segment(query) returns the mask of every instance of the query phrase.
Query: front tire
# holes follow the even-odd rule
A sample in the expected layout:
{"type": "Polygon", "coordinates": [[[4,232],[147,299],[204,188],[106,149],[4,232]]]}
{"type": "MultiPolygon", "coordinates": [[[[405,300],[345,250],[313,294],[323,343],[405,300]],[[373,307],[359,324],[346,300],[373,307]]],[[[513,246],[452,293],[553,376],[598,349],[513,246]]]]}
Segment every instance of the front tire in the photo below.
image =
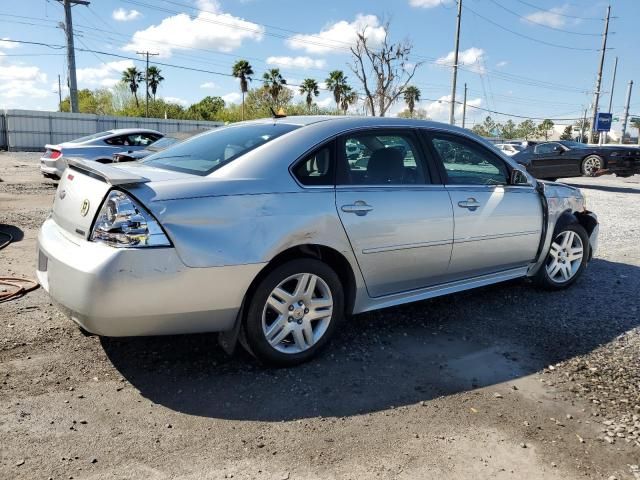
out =
{"type": "Polygon", "coordinates": [[[583,176],[595,177],[598,171],[604,169],[604,162],[602,158],[597,155],[589,155],[583,160],[581,168],[583,176]]]}
{"type": "Polygon", "coordinates": [[[564,227],[554,235],[546,260],[536,275],[535,282],[541,287],[552,290],[560,290],[568,287],[578,279],[586,267],[590,252],[589,238],[585,229],[579,224],[571,224],[564,227]]]}
{"type": "Polygon", "coordinates": [[[310,360],[327,344],[344,315],[344,298],[343,287],[337,274],[327,264],[315,259],[297,259],[280,265],[264,277],[252,295],[244,322],[246,339],[251,351],[257,358],[265,363],[278,366],[293,366],[310,360]]]}

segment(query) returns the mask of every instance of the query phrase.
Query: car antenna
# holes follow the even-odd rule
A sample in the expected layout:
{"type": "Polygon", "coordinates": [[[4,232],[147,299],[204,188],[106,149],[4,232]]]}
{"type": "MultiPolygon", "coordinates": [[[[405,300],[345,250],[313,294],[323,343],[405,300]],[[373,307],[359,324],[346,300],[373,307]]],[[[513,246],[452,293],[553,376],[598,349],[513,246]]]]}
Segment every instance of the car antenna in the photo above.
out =
{"type": "Polygon", "coordinates": [[[272,114],[272,117],[275,119],[282,118],[286,118],[286,115],[282,109],[281,108],[277,114],[273,107],[269,107],[272,114]]]}

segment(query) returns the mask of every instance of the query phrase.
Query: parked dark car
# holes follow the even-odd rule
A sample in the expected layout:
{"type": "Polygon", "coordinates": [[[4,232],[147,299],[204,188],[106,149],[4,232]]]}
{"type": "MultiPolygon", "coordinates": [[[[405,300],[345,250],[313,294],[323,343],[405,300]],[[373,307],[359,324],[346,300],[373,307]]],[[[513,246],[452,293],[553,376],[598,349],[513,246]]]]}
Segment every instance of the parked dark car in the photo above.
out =
{"type": "Polygon", "coordinates": [[[581,176],[594,176],[606,173],[615,173],[619,176],[626,177],[640,172],[640,148],[610,145],[598,146],[593,146],[572,141],[554,141],[545,142],[530,146],[523,151],[511,156],[514,160],[524,166],[534,176],[541,179],[552,179],[581,176]]]}
{"type": "Polygon", "coordinates": [[[200,129],[186,132],[177,132],[168,134],[153,143],[144,149],[135,151],[124,151],[112,154],[113,162],[116,163],[134,161],[142,159],[152,154],[163,150],[175,144],[204,132],[208,129],[200,129]]]}

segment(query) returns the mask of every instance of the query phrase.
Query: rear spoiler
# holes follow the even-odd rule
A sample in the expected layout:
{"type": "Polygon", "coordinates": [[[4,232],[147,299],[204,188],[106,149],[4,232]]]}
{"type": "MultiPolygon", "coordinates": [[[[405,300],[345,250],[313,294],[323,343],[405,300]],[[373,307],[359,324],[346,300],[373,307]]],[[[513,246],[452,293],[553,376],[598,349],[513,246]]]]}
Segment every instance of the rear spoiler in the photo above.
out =
{"type": "Polygon", "coordinates": [[[77,158],[68,158],[67,163],[70,168],[77,170],[115,186],[120,185],[151,182],[149,179],[109,165],[77,158]]]}
{"type": "Polygon", "coordinates": [[[46,144],[45,146],[45,150],[52,150],[61,151],[62,149],[63,148],[59,145],[55,144],[46,144]]]}

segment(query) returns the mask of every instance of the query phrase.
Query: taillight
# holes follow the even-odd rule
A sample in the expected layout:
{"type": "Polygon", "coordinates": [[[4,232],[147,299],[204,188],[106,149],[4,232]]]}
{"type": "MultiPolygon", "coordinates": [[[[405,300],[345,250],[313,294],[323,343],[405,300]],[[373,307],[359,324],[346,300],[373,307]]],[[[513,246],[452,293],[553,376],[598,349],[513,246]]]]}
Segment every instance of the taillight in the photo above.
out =
{"type": "Polygon", "coordinates": [[[50,150],[49,158],[52,159],[56,159],[63,155],[62,154],[60,151],[52,150],[51,152],[50,150]]]}

